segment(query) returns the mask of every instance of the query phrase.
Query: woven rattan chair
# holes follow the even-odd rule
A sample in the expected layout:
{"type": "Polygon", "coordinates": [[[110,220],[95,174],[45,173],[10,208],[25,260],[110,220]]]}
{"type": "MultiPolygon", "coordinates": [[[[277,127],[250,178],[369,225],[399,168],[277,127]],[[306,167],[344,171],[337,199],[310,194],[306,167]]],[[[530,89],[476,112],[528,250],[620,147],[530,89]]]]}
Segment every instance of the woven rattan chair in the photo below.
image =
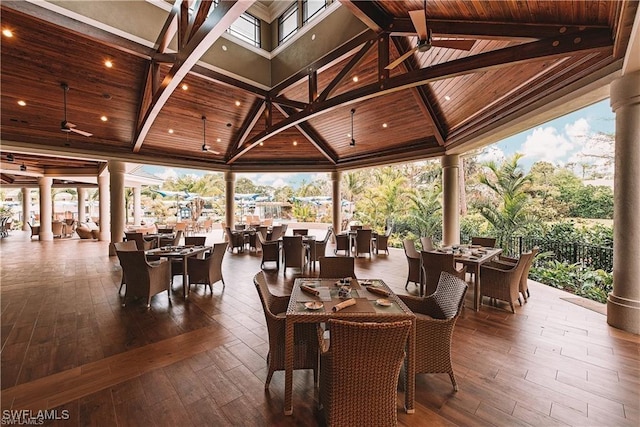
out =
{"type": "Polygon", "coordinates": [[[256,226],[255,241],[255,245],[256,251],[260,251],[262,250],[260,240],[258,237],[258,234],[261,234],[263,238],[262,240],[266,240],[267,239],[268,231],[266,226],[258,226],[257,228],[256,226]]]}
{"type": "Polygon", "coordinates": [[[149,240],[145,240],[142,233],[138,232],[125,232],[125,239],[128,241],[132,240],[136,242],[138,250],[148,250],[154,248],[154,241],[149,240]]]}
{"type": "Polygon", "coordinates": [[[416,250],[414,241],[410,239],[404,239],[403,242],[403,246],[408,265],[408,273],[407,280],[405,285],[405,289],[407,289],[410,282],[412,282],[418,286],[420,286],[421,276],[421,264],[420,253],[416,250]]]}
{"type": "Polygon", "coordinates": [[[514,301],[518,301],[520,305],[522,304],[519,298],[521,278],[526,267],[531,263],[533,256],[533,252],[526,252],[521,255],[516,264],[504,265],[504,268],[494,265],[482,265],[480,272],[482,280],[480,305],[482,305],[482,297],[487,296],[491,298],[508,302],[513,313],[515,313],[514,301]]]}
{"type": "MultiPolygon", "coordinates": [[[[30,239],[35,236],[35,237],[39,237],[40,230],[40,226],[33,225],[30,223],[28,223],[28,225],[31,231],[31,234],[30,239]]],[[[91,236],[91,234],[89,231],[89,235],[91,236]]]]}
{"type": "Polygon", "coordinates": [[[264,236],[260,233],[257,233],[262,252],[261,268],[264,269],[265,263],[268,262],[276,262],[276,269],[279,269],[280,257],[280,247],[281,241],[277,240],[265,240],[264,236]]]}
{"type": "Polygon", "coordinates": [[[168,246],[178,246],[183,236],[183,231],[181,230],[177,230],[179,231],[176,231],[173,238],[168,237],[164,237],[160,238],[160,245],[161,247],[168,246]]]}
{"type": "Polygon", "coordinates": [[[303,271],[306,265],[306,256],[307,250],[303,243],[303,237],[298,235],[299,236],[284,236],[282,240],[283,254],[284,262],[283,260],[285,275],[287,268],[297,268],[303,271]]]}
{"type": "MultiPolygon", "coordinates": [[[[254,283],[262,304],[265,316],[268,333],[269,347],[269,352],[267,356],[268,371],[264,389],[268,388],[274,371],[285,370],[285,353],[284,349],[285,335],[285,315],[289,301],[289,296],[276,296],[270,293],[263,271],[254,276],[254,283]]],[[[314,383],[317,383],[318,373],[318,364],[319,344],[322,339],[322,330],[315,324],[296,324],[294,328],[294,369],[312,369],[314,373],[314,383]]]]}
{"type": "Polygon", "coordinates": [[[145,255],[145,251],[137,250],[135,251],[129,251],[117,252],[118,257],[121,264],[126,282],[126,290],[122,305],[125,306],[126,302],[129,297],[143,297],[147,299],[147,308],[150,307],[150,303],[151,297],[163,291],[167,291],[170,302],[170,286],[171,276],[170,261],[163,259],[153,263],[147,262],[145,255]]]}
{"type": "Polygon", "coordinates": [[[295,235],[307,236],[308,234],[308,229],[292,229],[292,235],[297,236],[295,235]]]}
{"type": "MultiPolygon", "coordinates": [[[[114,247],[117,255],[120,261],[120,252],[124,252],[137,251],[137,242],[133,241],[114,242],[114,247]]],[[[126,279],[124,269],[122,271],[121,285],[120,283],[119,293],[121,293],[123,287],[126,283],[126,279]]]]}
{"type": "MultiPolygon", "coordinates": [[[[530,295],[528,284],[528,277],[531,265],[532,265],[535,258],[539,251],[539,248],[536,246],[531,250],[532,256],[528,264],[526,265],[520,278],[519,291],[523,298],[526,303],[530,295]]],[[[518,258],[508,257],[503,255],[499,255],[498,259],[490,263],[484,264],[490,266],[495,266],[499,268],[509,268],[514,265],[518,263],[518,258]]],[[[520,302],[520,298],[518,298],[519,304],[520,302]]]]}
{"type": "Polygon", "coordinates": [[[466,265],[460,269],[456,269],[456,263],[453,254],[435,252],[421,251],[421,271],[422,275],[420,295],[429,295],[434,293],[439,282],[441,272],[447,272],[465,281],[466,271],[466,265]]]}
{"type": "Polygon", "coordinates": [[[483,237],[472,237],[471,241],[471,245],[479,245],[483,247],[487,247],[491,248],[495,247],[496,243],[496,239],[495,238],[483,237]]]}
{"type": "Polygon", "coordinates": [[[355,248],[355,253],[357,257],[361,253],[368,253],[371,259],[372,245],[372,229],[359,229],[356,231],[355,248]]]}
{"type": "Polygon", "coordinates": [[[376,251],[376,255],[381,251],[385,251],[389,255],[388,242],[389,238],[392,232],[392,228],[388,228],[383,235],[377,234],[373,239],[373,243],[376,251]]]}
{"type": "Polygon", "coordinates": [[[326,248],[329,240],[333,231],[333,227],[328,227],[327,232],[323,240],[313,240],[309,242],[309,261],[313,267],[315,272],[315,263],[325,256],[326,252],[326,248]]]}
{"type": "Polygon", "coordinates": [[[281,225],[277,226],[273,226],[270,234],[267,235],[267,240],[279,240],[283,235],[283,227],[284,226],[281,225]]]}
{"type": "Polygon", "coordinates": [[[200,259],[192,257],[187,258],[189,278],[189,291],[192,284],[205,284],[205,293],[207,284],[212,292],[212,285],[221,280],[224,290],[225,284],[222,274],[222,262],[226,251],[227,243],[223,242],[214,244],[210,252],[206,254],[205,259],[200,259]]]}
{"type": "Polygon", "coordinates": [[[349,234],[345,232],[346,233],[336,234],[335,238],[336,240],[336,246],[334,250],[334,254],[337,254],[339,250],[340,251],[344,250],[345,251],[345,255],[349,256],[349,251],[351,250],[349,246],[350,238],[349,234]]]}
{"type": "Polygon", "coordinates": [[[330,319],[328,323],[331,332],[330,347],[321,354],[320,400],[328,426],[393,426],[397,425],[397,389],[399,374],[405,354],[406,341],[411,327],[411,320],[388,323],[352,322],[330,319]]]}
{"type": "Polygon", "coordinates": [[[424,236],[420,238],[421,245],[422,247],[422,251],[430,251],[434,250],[433,242],[431,237],[425,236],[424,236]]]}
{"type": "Polygon", "coordinates": [[[321,257],[319,260],[320,269],[319,274],[319,278],[344,278],[349,277],[356,278],[354,268],[355,260],[351,257],[321,257]]]}
{"type": "Polygon", "coordinates": [[[416,374],[423,373],[445,373],[449,374],[454,390],[458,390],[453,370],[451,358],[451,346],[454,326],[461,312],[464,299],[468,286],[463,280],[446,272],[442,272],[435,292],[427,297],[420,297],[405,295],[398,295],[402,300],[416,315],[416,343],[415,348],[416,374]]]}
{"type": "Polygon", "coordinates": [[[242,232],[232,231],[228,225],[225,229],[226,240],[228,244],[228,248],[232,251],[236,248],[238,253],[244,251],[244,233],[242,232]]]}
{"type": "Polygon", "coordinates": [[[185,245],[202,246],[206,245],[206,236],[189,236],[185,237],[185,245]]]}

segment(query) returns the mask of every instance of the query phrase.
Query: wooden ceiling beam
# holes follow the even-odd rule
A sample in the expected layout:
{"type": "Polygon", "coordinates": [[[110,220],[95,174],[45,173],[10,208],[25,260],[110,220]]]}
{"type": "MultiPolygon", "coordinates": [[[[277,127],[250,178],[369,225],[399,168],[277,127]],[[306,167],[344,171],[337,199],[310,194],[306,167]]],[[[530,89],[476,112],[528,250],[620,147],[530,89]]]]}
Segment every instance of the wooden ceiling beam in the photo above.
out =
{"type": "Polygon", "coordinates": [[[386,30],[393,21],[393,17],[391,17],[381,8],[375,2],[371,1],[340,0],[340,3],[344,6],[357,18],[373,31],[378,32],[386,30]]]}
{"type": "MultiPolygon", "coordinates": [[[[539,24],[508,22],[492,22],[434,19],[428,19],[428,24],[434,36],[447,36],[473,38],[506,39],[542,39],[590,30],[605,29],[605,26],[585,25],[539,24]]],[[[388,27],[384,29],[394,35],[406,35],[415,36],[415,30],[410,18],[394,18],[388,27]]]]}
{"type": "Polygon", "coordinates": [[[159,90],[154,93],[151,104],[146,109],[143,115],[143,119],[137,125],[134,138],[133,153],[138,153],[152,125],[160,112],[174,91],[183,79],[196,63],[213,44],[240,15],[246,11],[252,3],[251,1],[222,1],[213,11],[193,36],[178,53],[178,59],[162,82],[159,90]]]}
{"type": "MultiPolygon", "coordinates": [[[[305,138],[321,152],[332,164],[336,164],[339,156],[308,122],[302,122],[296,125],[297,130],[302,133],[305,138]]],[[[287,107],[278,105],[276,103],[276,108],[286,117],[288,117],[296,112],[287,107]]]]}
{"type": "Polygon", "coordinates": [[[361,61],[366,55],[374,44],[374,40],[372,39],[364,43],[364,45],[361,48],[350,60],[329,84],[325,88],[318,97],[319,102],[326,100],[327,98],[344,79],[361,61]]]}
{"type": "Polygon", "coordinates": [[[250,140],[242,151],[230,159],[228,163],[232,163],[254,146],[274,135],[299,123],[333,110],[339,107],[363,101],[398,91],[426,84],[430,82],[493,69],[507,65],[512,65],[525,62],[530,60],[556,58],[567,56],[574,52],[582,52],[589,51],[596,52],[613,50],[612,41],[608,31],[604,30],[593,30],[582,32],[579,38],[572,34],[510,47],[463,58],[422,69],[412,71],[402,75],[389,78],[383,85],[378,82],[361,87],[337,96],[320,103],[315,103],[308,108],[285,119],[250,140]]]}
{"type": "Polygon", "coordinates": [[[233,150],[238,150],[242,145],[245,141],[248,136],[255,126],[263,112],[265,111],[266,105],[266,100],[258,99],[255,100],[240,129],[239,128],[238,137],[236,142],[230,146],[235,149],[233,150]]]}
{"type": "Polygon", "coordinates": [[[286,98],[282,96],[278,96],[280,97],[270,98],[272,102],[278,104],[283,105],[301,110],[308,107],[307,106],[310,104],[299,101],[291,100],[286,98]]]}
{"type": "Polygon", "coordinates": [[[268,95],[268,91],[226,75],[221,73],[199,65],[194,65],[192,69],[189,72],[191,75],[230,87],[236,88],[247,92],[262,98],[266,98],[268,95]]]}
{"type": "Polygon", "coordinates": [[[157,53],[165,53],[171,41],[174,37],[178,29],[178,24],[177,20],[182,0],[174,0],[174,3],[159,35],[154,46],[157,53]]]}
{"type": "Polygon", "coordinates": [[[15,180],[12,176],[2,173],[0,173],[0,180],[1,180],[3,184],[13,184],[15,180]]]}

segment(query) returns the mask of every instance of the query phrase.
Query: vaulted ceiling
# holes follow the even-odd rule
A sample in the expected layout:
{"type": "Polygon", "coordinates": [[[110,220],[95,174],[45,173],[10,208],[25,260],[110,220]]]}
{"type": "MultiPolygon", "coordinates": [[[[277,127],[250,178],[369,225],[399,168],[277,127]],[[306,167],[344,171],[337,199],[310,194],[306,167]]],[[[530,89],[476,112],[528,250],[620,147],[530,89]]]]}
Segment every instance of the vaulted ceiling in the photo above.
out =
{"type": "Polygon", "coordinates": [[[1,58],[2,162],[8,152],[106,161],[110,159],[218,170],[253,171],[332,171],[428,158],[452,152],[460,153],[530,126],[533,122],[602,98],[602,89],[620,69],[630,41],[638,1],[539,1],[517,2],[430,0],[426,3],[427,24],[433,34],[434,47],[423,52],[416,50],[391,70],[388,66],[419,43],[409,11],[422,10],[423,1],[342,1],[329,7],[320,20],[293,41],[269,52],[247,47],[222,33],[249,7],[272,7],[278,2],[223,1],[209,14],[212,1],[193,2],[194,13],[186,13],[190,2],[177,1],[162,8],[151,2],[1,2],[2,29],[10,29],[14,37],[3,36],[1,58]],[[436,46],[450,40],[471,40],[469,51],[436,46]],[[66,93],[66,120],[92,136],[64,131],[66,93]],[[573,98],[578,100],[571,108],[564,105],[573,98]]]}

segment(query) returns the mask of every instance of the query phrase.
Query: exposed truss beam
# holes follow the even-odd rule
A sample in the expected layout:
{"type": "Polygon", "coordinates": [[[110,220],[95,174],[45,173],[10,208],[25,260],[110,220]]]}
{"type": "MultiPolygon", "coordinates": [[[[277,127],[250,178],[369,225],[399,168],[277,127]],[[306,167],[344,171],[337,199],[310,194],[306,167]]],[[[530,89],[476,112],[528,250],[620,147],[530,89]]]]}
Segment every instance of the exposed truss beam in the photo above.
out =
{"type": "Polygon", "coordinates": [[[274,103],[298,109],[302,109],[306,108],[309,104],[304,102],[293,100],[288,99],[282,96],[278,96],[280,97],[271,98],[271,101],[274,103]]]}
{"type": "Polygon", "coordinates": [[[265,100],[258,99],[254,101],[254,102],[239,131],[237,141],[233,145],[229,146],[235,151],[239,149],[245,141],[248,136],[255,126],[263,112],[265,111],[266,105],[265,100]]]}
{"type": "Polygon", "coordinates": [[[350,60],[344,67],[336,76],[325,88],[318,97],[318,101],[323,101],[327,99],[335,89],[344,79],[361,61],[366,55],[374,44],[374,40],[368,40],[362,47],[350,60]]]}
{"type": "Polygon", "coordinates": [[[348,10],[368,27],[376,32],[385,31],[390,25],[393,19],[373,1],[362,1],[340,0],[340,1],[348,10]]]}
{"type": "Polygon", "coordinates": [[[579,38],[572,34],[524,44],[484,53],[432,66],[428,68],[412,71],[400,76],[389,78],[383,85],[378,82],[361,87],[322,102],[316,102],[304,111],[294,114],[253,138],[246,144],[244,149],[228,161],[232,163],[254,146],[274,135],[297,124],[333,110],[338,107],[351,104],[435,81],[488,70],[507,65],[511,65],[535,59],[543,59],[563,57],[579,51],[612,51],[612,41],[607,30],[593,30],[583,32],[579,38]]]}
{"type": "Polygon", "coordinates": [[[268,96],[268,91],[226,75],[221,73],[199,65],[194,65],[189,73],[196,76],[213,82],[222,84],[226,86],[243,90],[264,99],[268,96]]]}
{"type": "Polygon", "coordinates": [[[144,113],[142,121],[138,124],[133,146],[133,153],[139,152],[146,136],[155,120],[167,101],[183,79],[201,57],[235,20],[248,9],[252,2],[244,0],[238,1],[221,1],[192,37],[178,53],[178,59],[164,79],[159,90],[154,93],[152,101],[144,113]]]}

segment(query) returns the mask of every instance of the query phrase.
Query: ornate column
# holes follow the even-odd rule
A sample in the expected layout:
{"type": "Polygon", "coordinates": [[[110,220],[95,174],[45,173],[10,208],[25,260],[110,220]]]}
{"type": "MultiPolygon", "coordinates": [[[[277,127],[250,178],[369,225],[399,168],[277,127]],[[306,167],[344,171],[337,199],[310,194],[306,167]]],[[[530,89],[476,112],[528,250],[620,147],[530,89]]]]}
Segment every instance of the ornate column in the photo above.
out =
{"type": "Polygon", "coordinates": [[[142,210],[141,207],[141,189],[140,185],[133,186],[133,196],[134,218],[134,225],[140,225],[141,223],[142,210]]]}
{"type": "MultiPolygon", "coordinates": [[[[224,171],[225,187],[225,219],[226,225],[233,229],[235,222],[235,179],[235,173],[231,171],[224,171]]],[[[224,229],[223,232],[224,235],[224,229]]]]}
{"type": "MultiPolygon", "coordinates": [[[[334,230],[334,234],[341,233],[341,214],[342,208],[341,203],[342,199],[341,194],[341,185],[342,171],[333,171],[330,176],[332,187],[332,222],[334,230]]],[[[336,238],[332,235],[332,241],[336,238]]]]}
{"type": "Polygon", "coordinates": [[[640,167],[640,95],[640,71],[635,71],[622,77],[611,84],[611,105],[616,117],[615,142],[614,203],[614,252],[613,291],[609,294],[607,304],[607,321],[609,325],[640,335],[640,278],[636,269],[640,262],[640,167]]]}
{"type": "Polygon", "coordinates": [[[28,223],[30,220],[30,208],[31,204],[30,197],[30,189],[25,187],[21,188],[22,198],[22,206],[23,218],[22,231],[29,231],[30,229],[28,223]]]}
{"type": "Polygon", "coordinates": [[[115,255],[115,251],[113,247],[113,243],[123,241],[123,237],[125,225],[125,188],[124,183],[125,167],[125,163],[120,161],[108,161],[110,192],[110,233],[111,242],[110,249],[110,255],[115,255]]]}
{"type": "Polygon", "coordinates": [[[446,155],[441,158],[443,189],[443,245],[448,246],[448,245],[459,244],[460,240],[459,199],[459,164],[460,160],[458,155],[446,155]]]}
{"type": "Polygon", "coordinates": [[[52,177],[38,177],[40,197],[39,199],[40,211],[40,227],[39,240],[44,241],[53,241],[52,224],[52,197],[51,193],[52,185],[52,177]]]}
{"type": "Polygon", "coordinates": [[[86,213],[86,189],[83,187],[77,187],[77,199],[78,197],[77,214],[78,222],[85,222],[87,214],[86,213]]]}

